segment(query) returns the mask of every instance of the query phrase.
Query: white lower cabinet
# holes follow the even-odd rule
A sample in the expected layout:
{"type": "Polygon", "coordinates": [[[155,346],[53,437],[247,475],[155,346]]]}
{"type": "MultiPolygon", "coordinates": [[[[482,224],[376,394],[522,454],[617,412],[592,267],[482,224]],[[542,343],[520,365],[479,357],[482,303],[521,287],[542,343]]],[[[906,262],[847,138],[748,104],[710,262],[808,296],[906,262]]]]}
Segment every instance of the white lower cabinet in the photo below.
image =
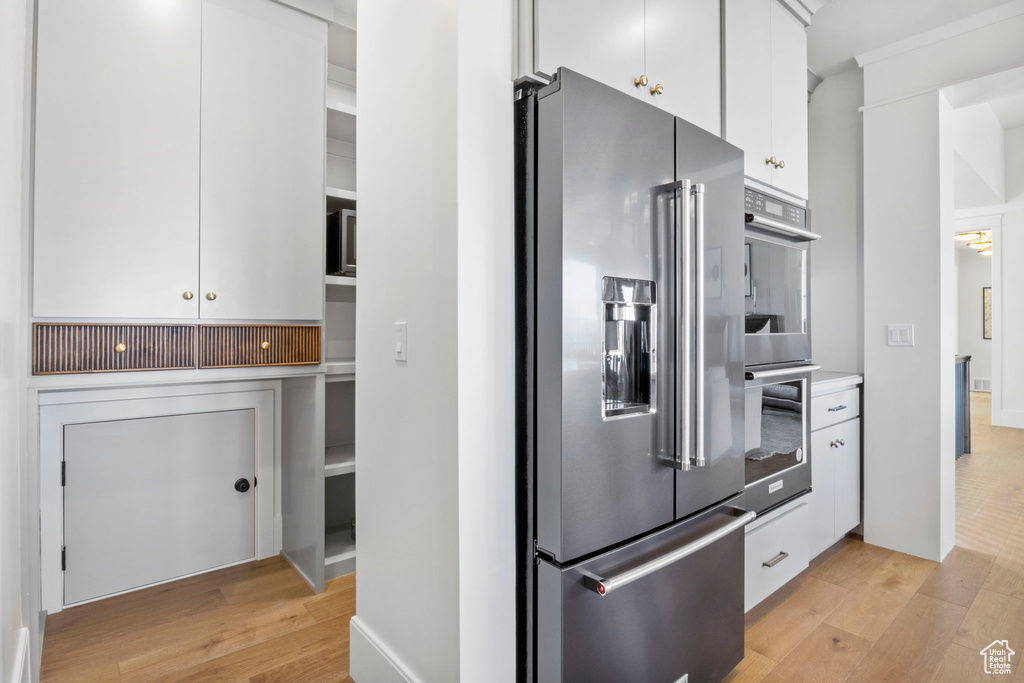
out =
{"type": "Polygon", "coordinates": [[[811,432],[812,466],[811,523],[809,542],[812,557],[819,554],[861,523],[860,504],[861,479],[860,446],[860,418],[855,418],[811,432]]]}
{"type": "Polygon", "coordinates": [[[745,535],[745,593],[744,610],[748,611],[801,572],[808,566],[808,547],[805,541],[808,533],[808,497],[804,496],[765,515],[748,526],[745,535]]]}

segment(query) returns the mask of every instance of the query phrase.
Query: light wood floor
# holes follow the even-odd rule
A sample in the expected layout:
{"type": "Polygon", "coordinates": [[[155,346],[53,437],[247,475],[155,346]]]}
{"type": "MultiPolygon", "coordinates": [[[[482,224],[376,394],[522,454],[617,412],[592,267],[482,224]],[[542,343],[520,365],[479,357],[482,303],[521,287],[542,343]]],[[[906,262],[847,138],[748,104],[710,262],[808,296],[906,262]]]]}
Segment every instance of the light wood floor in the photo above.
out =
{"type": "MultiPolygon", "coordinates": [[[[1024,655],[1024,431],[990,427],[988,394],[973,394],[974,452],[957,463],[957,546],[942,564],[883,549],[849,537],[815,560],[808,569],[747,615],[746,656],[727,681],[968,681],[986,679],[979,650],[996,639],[1006,639],[1019,654],[1013,658],[1013,675],[998,678],[1024,681],[1017,673],[1017,658],[1024,655]]],[[[355,575],[331,581],[326,592],[316,597],[283,560],[276,558],[195,577],[64,611],[47,620],[42,677],[43,681],[189,680],[242,681],[348,681],[348,622],[355,610],[355,575]]]]}
{"type": "Polygon", "coordinates": [[[349,681],[349,621],[355,612],[355,574],[329,581],[325,592],[317,596],[282,558],[248,563],[65,610],[46,619],[41,681],[251,681],[255,683],[314,681],[349,681]]]}
{"type": "Polygon", "coordinates": [[[726,680],[734,682],[777,681],[940,681],[954,683],[997,679],[1024,681],[1024,673],[1018,674],[1018,658],[1024,655],[1024,431],[990,426],[990,394],[972,394],[973,453],[957,462],[956,501],[957,545],[941,564],[866,544],[851,536],[822,555],[804,572],[746,616],[746,657],[726,680]],[[980,650],[996,639],[1007,639],[1015,652],[1012,676],[985,675],[980,650]]]}

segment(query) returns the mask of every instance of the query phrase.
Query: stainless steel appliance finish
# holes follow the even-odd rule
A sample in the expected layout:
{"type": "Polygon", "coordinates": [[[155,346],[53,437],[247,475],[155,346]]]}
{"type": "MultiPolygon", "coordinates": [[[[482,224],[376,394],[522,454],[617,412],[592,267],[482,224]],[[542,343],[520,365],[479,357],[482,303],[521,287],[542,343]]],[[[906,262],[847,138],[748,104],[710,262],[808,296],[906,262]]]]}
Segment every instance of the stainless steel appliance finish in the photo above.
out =
{"type": "Polygon", "coordinates": [[[633,681],[678,681],[686,674],[693,683],[722,680],[742,658],[744,643],[743,610],[743,525],[753,514],[726,507],[718,508],[587,561],[562,567],[541,559],[538,568],[538,656],[537,681],[584,681],[589,683],[633,681]],[[698,550],[603,595],[588,587],[589,577],[621,575],[694,545],[698,550]]]}
{"type": "Polygon", "coordinates": [[[812,453],[810,447],[810,395],[812,373],[820,367],[810,363],[747,367],[746,377],[745,444],[745,494],[742,501],[743,506],[760,514],[780,504],[809,491],[811,486],[812,453]]]}
{"type": "Polygon", "coordinates": [[[744,278],[746,349],[746,364],[753,365],[809,360],[811,355],[809,311],[810,307],[809,279],[810,269],[809,243],[821,237],[809,230],[807,209],[746,187],[744,203],[745,215],[744,278]]]}
{"type": "Polygon", "coordinates": [[[562,68],[550,85],[520,92],[517,167],[519,393],[520,533],[530,542],[521,544],[520,624],[531,635],[519,644],[523,678],[540,680],[718,680],[742,658],[743,527],[754,515],[728,506],[744,491],[744,395],[743,231],[737,219],[743,209],[743,152],[713,135],[657,108],[562,68]]]}

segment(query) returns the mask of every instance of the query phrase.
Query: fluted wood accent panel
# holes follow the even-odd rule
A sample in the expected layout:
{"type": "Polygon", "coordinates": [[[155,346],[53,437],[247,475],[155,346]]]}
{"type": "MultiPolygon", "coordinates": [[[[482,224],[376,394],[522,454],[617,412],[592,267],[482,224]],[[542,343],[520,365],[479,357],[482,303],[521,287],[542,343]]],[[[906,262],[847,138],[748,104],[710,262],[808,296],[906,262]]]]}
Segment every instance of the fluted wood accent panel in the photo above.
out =
{"type": "Polygon", "coordinates": [[[33,328],[33,375],[184,369],[196,368],[195,345],[195,326],[66,324],[34,323],[33,328]],[[120,344],[124,345],[124,351],[119,353],[114,349],[120,344]]]}
{"type": "Polygon", "coordinates": [[[241,367],[275,365],[314,365],[320,363],[321,351],[321,328],[317,326],[201,325],[199,335],[199,359],[201,368],[241,367]],[[269,348],[261,348],[262,343],[269,343],[269,348]]]}

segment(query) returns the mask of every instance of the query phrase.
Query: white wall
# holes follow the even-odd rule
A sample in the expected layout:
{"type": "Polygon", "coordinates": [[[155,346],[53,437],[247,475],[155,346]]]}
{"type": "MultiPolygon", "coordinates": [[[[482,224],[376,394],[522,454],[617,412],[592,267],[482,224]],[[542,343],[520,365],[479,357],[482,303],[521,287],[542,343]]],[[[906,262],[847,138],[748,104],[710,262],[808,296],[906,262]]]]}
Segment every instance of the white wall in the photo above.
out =
{"type": "Polygon", "coordinates": [[[809,104],[809,200],[813,229],[823,237],[811,246],[811,268],[812,290],[811,313],[814,360],[827,370],[859,372],[863,371],[863,197],[863,121],[859,108],[863,103],[863,75],[861,69],[853,68],[825,79],[814,91],[809,104]]]}
{"type": "Polygon", "coordinates": [[[25,70],[27,18],[27,2],[23,0],[1,0],[0,5],[0,245],[0,289],[4,294],[0,299],[0,681],[17,681],[16,677],[27,673],[24,669],[28,621],[22,567],[22,524],[20,491],[23,406],[22,378],[25,372],[22,315],[23,289],[22,256],[25,188],[24,183],[25,70]]]}
{"type": "Polygon", "coordinates": [[[992,286],[992,257],[983,256],[970,249],[957,249],[958,331],[957,355],[971,355],[971,379],[992,378],[992,341],[983,339],[982,316],[982,288],[992,286]]]}
{"type": "Polygon", "coordinates": [[[953,125],[955,156],[955,202],[958,209],[1002,203],[1005,197],[1004,176],[1004,140],[1003,129],[991,108],[986,102],[976,105],[963,107],[954,111],[953,125]]]}
{"type": "Polygon", "coordinates": [[[360,268],[357,313],[357,516],[359,520],[357,615],[352,621],[351,674],[358,683],[407,680],[440,681],[513,680],[515,668],[513,473],[514,399],[511,22],[513,8],[508,0],[430,0],[416,4],[394,0],[367,0],[358,6],[359,165],[360,268]],[[408,321],[408,364],[394,361],[392,324],[408,321]]]}

